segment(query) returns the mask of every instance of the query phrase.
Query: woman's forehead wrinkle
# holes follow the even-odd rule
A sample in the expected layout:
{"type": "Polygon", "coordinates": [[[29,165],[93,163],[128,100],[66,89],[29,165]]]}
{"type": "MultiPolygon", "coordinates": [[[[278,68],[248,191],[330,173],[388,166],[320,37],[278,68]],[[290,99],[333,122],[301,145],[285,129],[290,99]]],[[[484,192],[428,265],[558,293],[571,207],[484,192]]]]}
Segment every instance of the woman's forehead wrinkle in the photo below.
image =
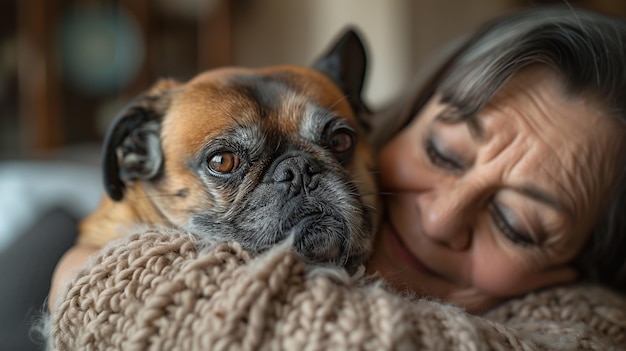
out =
{"type": "MultiPolygon", "coordinates": [[[[604,159],[593,156],[594,150],[600,150],[600,146],[592,141],[591,137],[582,124],[568,124],[568,117],[560,115],[562,123],[555,122],[558,112],[553,110],[553,115],[542,119],[553,123],[546,123],[542,129],[538,128],[533,130],[537,138],[537,143],[540,151],[536,161],[540,174],[545,174],[545,180],[549,181],[557,195],[565,201],[575,217],[582,216],[592,209],[598,199],[591,198],[599,196],[603,193],[595,180],[598,176],[594,174],[604,159]]],[[[570,120],[586,117],[571,116],[570,120]]]]}
{"type": "Polygon", "coordinates": [[[575,193],[577,189],[584,190],[583,184],[577,184],[579,178],[577,170],[581,167],[578,167],[574,153],[568,150],[557,150],[554,146],[547,144],[545,149],[549,149],[549,151],[543,151],[538,158],[538,166],[539,174],[545,174],[546,179],[553,188],[552,191],[563,205],[570,220],[575,221],[582,211],[581,204],[575,193]]]}
{"type": "Polygon", "coordinates": [[[573,206],[573,197],[569,186],[563,181],[569,179],[565,175],[571,173],[568,166],[563,165],[558,153],[539,139],[529,134],[522,137],[518,136],[516,144],[510,145],[514,153],[518,155],[517,159],[512,160],[511,168],[508,173],[510,187],[518,193],[549,206],[565,214],[569,219],[573,220],[577,211],[573,206]]]}

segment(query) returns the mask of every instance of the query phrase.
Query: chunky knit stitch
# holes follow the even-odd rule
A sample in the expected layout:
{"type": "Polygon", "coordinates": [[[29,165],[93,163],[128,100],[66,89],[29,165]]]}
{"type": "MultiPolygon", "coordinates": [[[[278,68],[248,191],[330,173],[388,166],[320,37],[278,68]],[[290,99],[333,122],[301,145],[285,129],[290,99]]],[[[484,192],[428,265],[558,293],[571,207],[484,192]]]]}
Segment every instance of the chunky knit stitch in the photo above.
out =
{"type": "Polygon", "coordinates": [[[57,302],[57,308],[51,316],[51,344],[59,350],[393,350],[626,350],[626,298],[598,287],[579,285],[551,289],[509,302],[481,317],[471,315],[458,308],[423,299],[413,300],[390,292],[380,283],[367,282],[365,278],[355,278],[333,269],[308,267],[295,255],[285,248],[279,248],[259,258],[253,258],[237,244],[220,244],[205,252],[199,252],[189,235],[149,233],[133,235],[106,247],[74,281],[57,302]]]}

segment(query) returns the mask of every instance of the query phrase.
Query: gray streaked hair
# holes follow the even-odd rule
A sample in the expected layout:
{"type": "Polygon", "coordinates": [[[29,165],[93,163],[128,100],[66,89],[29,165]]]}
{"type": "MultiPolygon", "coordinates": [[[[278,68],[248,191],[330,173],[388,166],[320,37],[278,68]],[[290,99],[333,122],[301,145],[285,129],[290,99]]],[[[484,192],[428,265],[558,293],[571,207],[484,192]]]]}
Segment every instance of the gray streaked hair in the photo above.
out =
{"type": "MultiPolygon", "coordinates": [[[[567,94],[571,96],[586,93],[595,95],[614,117],[626,127],[626,20],[564,6],[560,7],[538,7],[506,16],[489,23],[468,39],[417,92],[405,118],[405,127],[436,93],[441,95],[442,102],[450,106],[450,116],[460,119],[472,117],[485,106],[508,79],[517,72],[530,65],[543,64],[553,68],[562,78],[567,94]]],[[[626,288],[626,172],[626,160],[620,160],[621,164],[618,168],[621,172],[612,191],[612,198],[595,227],[588,243],[575,262],[583,279],[604,284],[625,292],[626,288]]]]}
{"type": "Polygon", "coordinates": [[[438,88],[443,94],[443,101],[457,108],[462,116],[469,116],[482,109],[500,87],[516,72],[529,65],[539,63],[548,65],[561,74],[566,85],[567,92],[573,95],[583,92],[593,92],[606,99],[605,103],[618,114],[623,114],[626,109],[626,22],[606,16],[565,7],[534,8],[508,17],[486,27],[469,42],[463,53],[459,55],[438,88]]]}

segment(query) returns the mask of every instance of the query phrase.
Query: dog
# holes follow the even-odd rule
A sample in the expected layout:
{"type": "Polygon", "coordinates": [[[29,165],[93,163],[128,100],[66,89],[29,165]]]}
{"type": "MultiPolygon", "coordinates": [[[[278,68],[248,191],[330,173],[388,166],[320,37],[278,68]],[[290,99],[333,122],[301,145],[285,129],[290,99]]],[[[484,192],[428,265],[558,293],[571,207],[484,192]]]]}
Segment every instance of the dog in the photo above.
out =
{"type": "Polygon", "coordinates": [[[80,224],[78,244],[99,247],[139,226],[163,226],[189,232],[209,243],[234,241],[253,252],[261,252],[290,237],[296,252],[310,262],[329,263],[352,270],[366,259],[370,252],[377,221],[377,191],[373,174],[374,155],[366,140],[368,109],[361,97],[366,68],[365,46],[354,29],[348,29],[312,67],[278,66],[257,69],[237,68],[221,68],[207,71],[184,83],[173,80],[161,80],[127,106],[110,126],[105,139],[103,153],[103,175],[106,195],[100,206],[80,224]]]}

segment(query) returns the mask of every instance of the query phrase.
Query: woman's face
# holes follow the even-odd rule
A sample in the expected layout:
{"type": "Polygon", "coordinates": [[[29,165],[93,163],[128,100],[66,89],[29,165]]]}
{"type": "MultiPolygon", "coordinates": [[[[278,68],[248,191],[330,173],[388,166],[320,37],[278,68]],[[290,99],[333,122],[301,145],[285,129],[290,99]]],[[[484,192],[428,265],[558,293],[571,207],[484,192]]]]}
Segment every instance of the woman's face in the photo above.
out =
{"type": "Polygon", "coordinates": [[[531,67],[513,76],[485,108],[471,121],[449,122],[439,117],[445,106],[440,104],[437,97],[430,101],[411,124],[385,146],[381,153],[381,185],[387,212],[367,270],[377,271],[396,288],[411,290],[421,296],[432,296],[464,307],[475,312],[492,307],[506,298],[546,286],[575,280],[577,275],[569,263],[581,250],[595,221],[606,202],[617,171],[617,158],[623,154],[624,146],[619,141],[623,130],[600,107],[596,100],[582,97],[566,98],[555,73],[544,67],[531,67]]]}

